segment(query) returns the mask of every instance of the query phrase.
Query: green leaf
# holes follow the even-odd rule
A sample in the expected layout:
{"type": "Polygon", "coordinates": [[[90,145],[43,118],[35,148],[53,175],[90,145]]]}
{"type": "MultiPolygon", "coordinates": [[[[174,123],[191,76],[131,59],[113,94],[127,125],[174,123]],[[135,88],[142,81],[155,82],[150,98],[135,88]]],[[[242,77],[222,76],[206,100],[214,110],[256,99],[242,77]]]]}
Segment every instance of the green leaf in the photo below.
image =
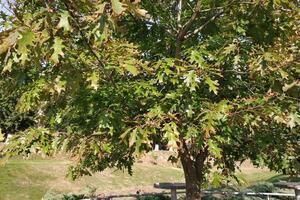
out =
{"type": "Polygon", "coordinates": [[[191,63],[195,63],[194,62],[201,66],[202,68],[203,66],[201,65],[204,65],[203,59],[202,56],[201,56],[199,51],[193,50],[192,50],[190,54],[190,57],[189,58],[191,63]]]}
{"type": "Polygon", "coordinates": [[[211,139],[209,139],[207,143],[208,143],[209,152],[216,158],[221,158],[221,151],[222,151],[218,146],[215,141],[214,141],[211,139]]]}
{"type": "Polygon", "coordinates": [[[186,86],[190,88],[190,91],[195,91],[197,86],[198,86],[199,79],[198,78],[194,70],[190,70],[188,74],[184,75],[184,82],[186,85],[186,86]]]}
{"type": "Polygon", "coordinates": [[[62,118],[60,114],[58,112],[55,118],[55,122],[58,124],[60,124],[62,122],[62,118]]]}
{"type": "Polygon", "coordinates": [[[164,133],[165,131],[164,138],[168,140],[168,146],[175,149],[178,148],[177,142],[179,135],[179,133],[177,129],[177,125],[173,122],[169,122],[171,123],[166,123],[163,128],[164,133]]]}
{"type": "Polygon", "coordinates": [[[59,28],[63,28],[65,32],[70,31],[71,29],[71,27],[68,19],[70,16],[68,11],[63,11],[60,15],[60,20],[57,27],[59,28]]]}
{"type": "Polygon", "coordinates": [[[54,49],[52,56],[51,55],[51,59],[55,64],[59,63],[59,56],[60,56],[64,57],[63,48],[65,48],[65,45],[64,47],[63,42],[61,38],[57,37],[55,37],[53,46],[52,47],[53,51],[54,49]]]}
{"type": "Polygon", "coordinates": [[[211,185],[215,188],[219,187],[221,183],[222,179],[222,175],[218,172],[213,172],[212,177],[211,185]]]}
{"type": "Polygon", "coordinates": [[[26,60],[28,60],[28,57],[29,51],[28,47],[33,45],[33,44],[35,37],[34,33],[29,29],[28,29],[22,33],[21,34],[21,38],[18,42],[18,54],[22,55],[20,57],[20,59],[22,64],[24,65],[26,60]]]}
{"type": "Polygon", "coordinates": [[[125,64],[123,65],[125,69],[135,76],[139,74],[138,69],[133,65],[129,64],[125,64]]]}
{"type": "Polygon", "coordinates": [[[126,9],[124,8],[124,4],[123,4],[118,0],[111,0],[112,8],[115,14],[116,13],[118,15],[122,14],[126,9]]]}
{"type": "Polygon", "coordinates": [[[218,93],[218,87],[219,85],[218,80],[213,81],[210,77],[206,77],[205,82],[206,83],[208,84],[210,93],[211,91],[215,92],[213,93],[217,95],[218,93]]]}

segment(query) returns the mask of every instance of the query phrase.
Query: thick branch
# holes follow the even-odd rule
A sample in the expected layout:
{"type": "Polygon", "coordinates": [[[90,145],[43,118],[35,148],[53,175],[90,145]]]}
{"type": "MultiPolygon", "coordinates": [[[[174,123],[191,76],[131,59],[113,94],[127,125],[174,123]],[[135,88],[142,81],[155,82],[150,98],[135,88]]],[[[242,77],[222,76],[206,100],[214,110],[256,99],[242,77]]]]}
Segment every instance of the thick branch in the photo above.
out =
{"type": "Polygon", "coordinates": [[[201,2],[202,1],[198,0],[194,10],[194,12],[190,19],[189,19],[183,27],[179,32],[178,36],[178,40],[182,41],[185,37],[185,36],[193,23],[198,17],[200,13],[201,7],[201,2]]]}
{"type": "Polygon", "coordinates": [[[209,19],[203,24],[198,28],[196,29],[192,32],[186,35],[185,34],[185,38],[188,38],[194,35],[195,35],[203,30],[209,23],[213,21],[224,13],[224,11],[221,11],[219,12],[209,19]]]}
{"type": "Polygon", "coordinates": [[[176,39],[175,58],[180,59],[181,49],[182,43],[185,38],[185,36],[193,23],[198,17],[200,13],[201,7],[201,0],[198,0],[195,7],[194,12],[190,19],[189,19],[183,27],[179,27],[178,35],[176,39]]]}
{"type": "Polygon", "coordinates": [[[204,173],[203,171],[206,158],[207,160],[208,154],[208,146],[204,147],[204,150],[200,150],[200,151],[196,156],[195,162],[195,166],[198,178],[201,180],[205,179],[204,178],[204,173]]]}
{"type": "Polygon", "coordinates": [[[182,28],[181,27],[181,21],[182,7],[182,0],[178,0],[178,4],[177,7],[178,11],[177,16],[177,21],[178,27],[182,28]]]}

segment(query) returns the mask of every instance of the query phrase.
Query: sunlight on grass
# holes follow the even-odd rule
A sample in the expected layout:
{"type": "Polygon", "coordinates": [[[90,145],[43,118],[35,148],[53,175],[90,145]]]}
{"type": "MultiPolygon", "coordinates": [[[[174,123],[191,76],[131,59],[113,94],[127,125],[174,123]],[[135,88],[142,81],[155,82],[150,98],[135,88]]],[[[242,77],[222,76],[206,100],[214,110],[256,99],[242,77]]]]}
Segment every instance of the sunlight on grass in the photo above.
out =
{"type": "Polygon", "coordinates": [[[156,165],[140,164],[136,164],[134,167],[134,172],[133,176],[128,175],[127,172],[108,170],[101,173],[96,173],[95,175],[82,177],[75,181],[68,180],[65,176],[68,162],[61,160],[39,159],[24,160],[14,159],[9,161],[6,165],[0,167],[0,200],[28,199],[40,199],[47,191],[68,192],[78,192],[88,185],[92,186],[97,188],[97,193],[106,193],[113,190],[122,190],[128,188],[136,189],[143,186],[152,186],[154,182],[173,181],[183,181],[183,174],[181,170],[176,168],[156,165]]]}
{"type": "MultiPolygon", "coordinates": [[[[158,182],[184,182],[184,176],[181,168],[176,168],[171,165],[155,165],[148,163],[138,163],[133,167],[134,171],[133,176],[128,175],[126,171],[121,171],[109,170],[89,176],[82,177],[75,181],[65,178],[67,166],[71,163],[63,159],[49,159],[35,158],[30,160],[14,159],[10,160],[6,165],[0,167],[0,200],[20,200],[18,199],[30,200],[41,199],[47,191],[60,192],[71,192],[78,193],[87,186],[91,186],[97,188],[97,194],[107,194],[113,192],[125,193],[134,192],[141,189],[153,190],[153,183],[158,182]]],[[[270,172],[265,169],[248,168],[237,174],[237,176],[246,182],[243,187],[259,182],[269,181],[270,182],[285,178],[287,178],[273,172],[270,172]]]]}

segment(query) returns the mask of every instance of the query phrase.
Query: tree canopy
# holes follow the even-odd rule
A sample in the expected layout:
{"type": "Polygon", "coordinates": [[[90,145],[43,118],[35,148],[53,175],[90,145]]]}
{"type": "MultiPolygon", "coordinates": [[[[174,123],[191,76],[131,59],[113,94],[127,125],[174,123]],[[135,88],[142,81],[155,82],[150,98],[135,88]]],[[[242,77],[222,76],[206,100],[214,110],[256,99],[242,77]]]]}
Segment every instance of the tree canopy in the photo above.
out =
{"type": "Polygon", "coordinates": [[[8,85],[6,92],[18,91],[16,110],[20,113],[35,112],[35,125],[15,135],[13,141],[3,150],[3,154],[12,156],[17,154],[26,155],[39,152],[50,156],[61,150],[67,151],[75,163],[68,172],[72,178],[102,170],[108,167],[127,168],[129,173],[136,157],[152,148],[153,143],[165,143],[179,155],[170,159],[174,161],[181,160],[185,175],[188,199],[199,199],[203,187],[209,183],[214,185],[234,174],[238,161],[249,159],[255,164],[286,173],[297,173],[299,164],[297,160],[300,150],[300,111],[299,2],[289,0],[192,0],[188,1],[176,0],[155,1],[125,0],[64,0],[19,0],[7,4],[9,13],[1,11],[0,22],[0,60],[1,81],[8,85]]]}

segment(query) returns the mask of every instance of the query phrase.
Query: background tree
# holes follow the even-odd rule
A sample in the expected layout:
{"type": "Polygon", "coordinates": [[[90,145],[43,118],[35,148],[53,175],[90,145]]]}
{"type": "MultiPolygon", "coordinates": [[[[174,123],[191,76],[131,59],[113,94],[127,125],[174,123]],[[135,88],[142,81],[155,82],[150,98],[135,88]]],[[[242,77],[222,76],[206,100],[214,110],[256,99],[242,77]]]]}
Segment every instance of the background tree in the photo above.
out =
{"type": "Polygon", "coordinates": [[[234,175],[238,162],[249,158],[255,164],[286,173],[297,173],[297,156],[299,152],[299,85],[299,6],[297,1],[274,0],[190,1],[173,0],[159,1],[121,1],[117,0],[105,1],[32,1],[18,0],[16,6],[10,4],[11,15],[1,14],[1,68],[3,81],[10,81],[12,87],[17,88],[21,94],[16,108],[20,113],[38,110],[37,125],[19,133],[3,151],[4,155],[28,154],[38,152],[51,155],[60,150],[68,151],[74,161],[74,166],[70,167],[69,174],[74,177],[103,170],[108,167],[127,168],[130,174],[135,158],[142,153],[151,150],[152,141],[162,141],[178,153],[172,160],[180,159],[185,175],[187,190],[187,199],[201,199],[201,189],[209,183],[213,185],[234,175]]]}
{"type": "Polygon", "coordinates": [[[10,87],[2,82],[0,82],[0,142],[4,142],[7,138],[9,134],[14,134],[20,131],[24,131],[25,130],[34,124],[34,120],[33,113],[22,113],[20,114],[17,110],[16,112],[15,107],[17,103],[17,92],[9,93],[8,89],[6,88],[10,87]]]}

